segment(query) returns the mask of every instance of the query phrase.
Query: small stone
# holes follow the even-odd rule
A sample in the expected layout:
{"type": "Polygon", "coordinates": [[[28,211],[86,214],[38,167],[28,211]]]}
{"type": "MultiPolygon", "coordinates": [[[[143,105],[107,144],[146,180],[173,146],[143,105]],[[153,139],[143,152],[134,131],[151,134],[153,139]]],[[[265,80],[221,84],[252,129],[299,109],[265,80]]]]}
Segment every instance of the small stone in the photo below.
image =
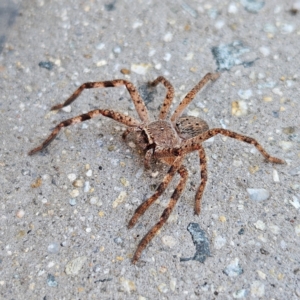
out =
{"type": "Polygon", "coordinates": [[[112,204],[112,207],[115,208],[120,204],[125,201],[125,199],[127,195],[128,194],[124,191],[122,191],[119,195],[114,201],[112,204]]]}
{"type": "Polygon", "coordinates": [[[97,62],[96,65],[97,67],[101,67],[107,65],[107,61],[105,60],[101,60],[97,62]]]}
{"type": "Polygon", "coordinates": [[[79,196],[79,190],[75,189],[76,190],[72,190],[70,193],[71,197],[73,197],[74,198],[79,196]]]}
{"type": "Polygon", "coordinates": [[[276,182],[280,182],[279,176],[277,170],[273,169],[273,181],[276,182]]]}
{"type": "Polygon", "coordinates": [[[120,71],[121,73],[125,75],[129,75],[131,73],[129,69],[122,68],[120,71]]]}
{"type": "Polygon", "coordinates": [[[49,253],[53,254],[57,254],[59,251],[59,244],[55,242],[54,242],[50,244],[49,243],[47,250],[49,253]]]}
{"type": "Polygon", "coordinates": [[[251,89],[247,89],[249,90],[240,90],[239,89],[238,94],[240,97],[241,98],[244,100],[247,100],[251,98],[253,94],[251,89]]]}
{"type": "Polygon", "coordinates": [[[260,278],[264,280],[266,279],[266,274],[259,270],[257,270],[257,272],[260,278]]]}
{"type": "Polygon", "coordinates": [[[240,0],[241,5],[249,12],[252,13],[257,13],[264,7],[265,3],[264,1],[254,0],[240,0]]]}
{"type": "Polygon", "coordinates": [[[233,293],[233,298],[236,299],[240,299],[245,298],[248,294],[249,292],[245,289],[240,289],[242,290],[238,290],[233,293]]]}
{"type": "Polygon", "coordinates": [[[168,291],[167,285],[164,283],[160,283],[162,284],[158,285],[158,288],[159,292],[163,293],[167,293],[168,291]]]}
{"type": "Polygon", "coordinates": [[[297,236],[300,236],[300,224],[299,224],[295,226],[295,232],[297,236]]]}
{"type": "Polygon", "coordinates": [[[292,197],[293,200],[289,200],[290,204],[292,205],[297,209],[299,209],[300,207],[299,199],[295,196],[293,194],[292,197]]]}
{"type": "Polygon", "coordinates": [[[129,141],[128,146],[132,148],[136,148],[136,144],[132,142],[130,142],[129,141]]]}
{"type": "Polygon", "coordinates": [[[238,101],[236,101],[232,102],[232,110],[231,108],[232,115],[239,116],[243,116],[247,114],[248,110],[248,106],[246,102],[242,100],[238,101]]]}
{"type": "Polygon", "coordinates": [[[281,141],[280,140],[279,145],[284,151],[288,151],[289,150],[293,147],[293,143],[289,141],[281,141]]]}
{"type": "Polygon", "coordinates": [[[83,187],[83,181],[81,180],[76,180],[74,181],[73,181],[72,185],[75,187],[83,187]]]}
{"type": "Polygon", "coordinates": [[[219,219],[219,221],[224,223],[225,221],[226,223],[226,217],[224,216],[220,216],[219,219]]]}
{"type": "Polygon", "coordinates": [[[235,3],[230,3],[227,10],[229,14],[236,14],[238,11],[238,9],[235,3]]]}
{"type": "Polygon", "coordinates": [[[47,285],[50,287],[57,287],[58,285],[57,281],[56,281],[54,276],[50,274],[48,274],[47,279],[47,285]]]}
{"type": "Polygon", "coordinates": [[[175,246],[177,242],[175,238],[171,236],[163,236],[162,238],[162,242],[167,246],[171,248],[175,246]]]}
{"type": "Polygon", "coordinates": [[[67,175],[68,179],[72,182],[77,178],[76,174],[72,173],[67,175]]]}
{"type": "Polygon", "coordinates": [[[255,188],[247,188],[247,191],[249,195],[251,200],[258,201],[262,201],[266,200],[270,197],[270,193],[269,191],[265,189],[255,188]]]}
{"type": "Polygon", "coordinates": [[[145,63],[140,63],[142,64],[132,64],[131,67],[131,71],[140,75],[145,75],[152,66],[152,65],[148,63],[149,64],[145,63]]]}
{"type": "Polygon", "coordinates": [[[166,42],[171,42],[173,38],[173,34],[170,32],[168,32],[164,35],[163,40],[166,42]]]}
{"type": "Polygon", "coordinates": [[[271,224],[270,223],[269,227],[272,233],[278,235],[280,233],[280,229],[277,225],[271,224]]]}
{"type": "Polygon", "coordinates": [[[123,177],[122,176],[120,180],[122,185],[126,187],[129,186],[129,183],[127,179],[123,177]]]}
{"type": "Polygon", "coordinates": [[[298,175],[300,175],[300,166],[298,166],[289,171],[289,174],[293,176],[298,175]]]}
{"type": "Polygon", "coordinates": [[[86,172],[86,176],[91,177],[92,175],[92,170],[91,169],[86,172]]]}
{"type": "Polygon", "coordinates": [[[21,210],[17,211],[16,216],[19,218],[23,218],[25,214],[25,211],[23,209],[19,209],[21,210]]]}
{"type": "Polygon", "coordinates": [[[85,256],[80,256],[82,257],[78,257],[68,262],[65,268],[65,271],[67,275],[72,275],[70,276],[77,275],[78,275],[80,270],[81,270],[87,259],[87,257],[85,256]]]}
{"type": "Polygon", "coordinates": [[[118,245],[122,245],[123,243],[123,242],[122,238],[118,237],[114,239],[114,242],[118,245]]]}
{"type": "Polygon", "coordinates": [[[176,288],[176,284],[177,280],[176,278],[171,278],[170,283],[170,289],[174,292],[176,288]]]}
{"type": "Polygon", "coordinates": [[[265,230],[266,226],[266,225],[263,221],[259,220],[258,221],[254,223],[255,228],[259,229],[260,230],[265,230]]]}
{"type": "Polygon", "coordinates": [[[75,206],[76,204],[76,199],[71,198],[70,200],[69,198],[69,203],[71,206],[75,206]]]}
{"type": "Polygon", "coordinates": [[[283,94],[281,90],[279,89],[281,88],[275,87],[277,88],[273,88],[272,91],[275,95],[282,96],[283,94]]]}
{"type": "Polygon", "coordinates": [[[274,99],[270,96],[264,96],[263,99],[263,101],[268,102],[272,102],[273,100],[274,99]]]}
{"type": "Polygon", "coordinates": [[[70,105],[63,107],[61,110],[65,112],[69,113],[73,110],[72,109],[71,105],[70,105]]]}
{"type": "Polygon", "coordinates": [[[256,297],[263,297],[265,293],[265,286],[262,282],[258,281],[254,281],[251,286],[251,296],[256,297]]]}
{"type": "Polygon", "coordinates": [[[125,279],[127,278],[121,277],[120,280],[120,282],[122,286],[127,293],[131,293],[131,291],[135,291],[136,290],[135,283],[132,281],[125,279]]]}
{"type": "Polygon", "coordinates": [[[239,275],[243,274],[243,272],[244,272],[239,263],[239,259],[237,258],[235,258],[223,271],[223,273],[230,277],[237,277],[239,275]]]}
{"type": "Polygon", "coordinates": [[[48,61],[42,61],[38,63],[39,67],[44,68],[48,70],[52,70],[54,66],[54,64],[52,62],[48,61]]]}
{"type": "Polygon", "coordinates": [[[219,249],[217,250],[221,249],[224,245],[225,247],[226,242],[226,238],[225,238],[221,236],[217,236],[214,240],[214,245],[215,249],[219,249]]]}
{"type": "Polygon", "coordinates": [[[270,49],[267,47],[260,47],[259,50],[261,54],[265,57],[269,56],[270,54],[270,49]]]}
{"type": "Polygon", "coordinates": [[[86,181],[84,184],[84,192],[87,193],[89,192],[91,188],[90,185],[89,181],[86,181]]]}

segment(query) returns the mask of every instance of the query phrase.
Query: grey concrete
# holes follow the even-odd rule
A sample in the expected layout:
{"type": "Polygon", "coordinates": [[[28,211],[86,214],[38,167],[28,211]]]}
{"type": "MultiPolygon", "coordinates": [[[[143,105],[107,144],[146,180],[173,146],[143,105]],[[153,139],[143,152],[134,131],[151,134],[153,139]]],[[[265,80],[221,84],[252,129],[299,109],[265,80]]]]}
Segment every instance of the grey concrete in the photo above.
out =
{"type": "Polygon", "coordinates": [[[257,13],[252,13],[248,1],[107,1],[34,0],[22,2],[14,23],[6,23],[3,28],[5,39],[0,57],[0,174],[1,178],[0,229],[0,299],[294,299],[300,298],[299,203],[300,199],[299,56],[300,20],[296,2],[275,0],[256,5],[257,13]],[[152,171],[144,171],[142,157],[129,141],[125,142],[121,139],[122,125],[103,117],[66,128],[43,152],[30,157],[26,153],[42,142],[58,122],[96,108],[110,108],[136,116],[129,95],[124,88],[85,91],[71,106],[71,111],[49,113],[50,107],[65,100],[82,82],[126,78],[134,83],[145,97],[151,116],[156,117],[165,94],[163,86],[149,91],[144,84],[160,75],[170,79],[176,90],[176,103],[208,72],[214,71],[219,67],[222,73],[220,78],[197,96],[185,113],[202,117],[213,127],[224,127],[256,138],[269,153],[286,160],[286,165],[273,165],[264,161],[263,157],[251,146],[229,138],[217,137],[204,143],[208,159],[208,184],[203,198],[201,216],[195,216],[193,210],[194,195],[199,182],[199,163],[196,153],[191,154],[185,162],[190,174],[186,189],[168,222],[145,250],[138,265],[132,265],[130,260],[140,240],[159,218],[179,178],[175,178],[165,194],[145,214],[133,229],[128,230],[126,225],[138,205],[152,194],[169,167],[154,163],[152,171]],[[196,249],[187,228],[190,223],[198,223],[210,241],[210,254],[203,264],[195,260],[183,261],[179,258],[194,257],[196,249]],[[262,188],[271,193],[267,200],[251,200],[247,188],[262,188]],[[231,60],[221,63],[212,47],[229,47],[223,58],[231,60]],[[131,70],[129,75],[122,74],[121,69],[131,70]]]}

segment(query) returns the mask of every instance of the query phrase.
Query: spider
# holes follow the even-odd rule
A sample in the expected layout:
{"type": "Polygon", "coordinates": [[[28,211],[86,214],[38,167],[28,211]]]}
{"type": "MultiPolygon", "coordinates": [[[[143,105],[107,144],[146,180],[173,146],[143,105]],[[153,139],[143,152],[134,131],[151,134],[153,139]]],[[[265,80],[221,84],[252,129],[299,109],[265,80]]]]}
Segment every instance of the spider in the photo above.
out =
{"type": "Polygon", "coordinates": [[[129,81],[122,79],[98,82],[88,82],[81,85],[64,103],[53,106],[50,110],[58,110],[72,103],[85,89],[114,87],[125,86],[127,89],[134,103],[137,112],[141,121],[137,120],[132,117],[126,115],[109,109],[96,109],[84,114],[65,120],[58,124],[46,140],[39,146],[30,151],[28,154],[32,155],[39,151],[43,150],[57,135],[62,128],[91,119],[99,115],[108,117],[127,126],[127,130],[121,135],[125,139],[130,132],[134,137],[137,144],[144,152],[145,156],[144,161],[145,168],[149,168],[152,159],[157,159],[171,166],[153,195],[145,201],[136,209],[134,214],[128,224],[128,228],[132,228],[148,208],[160,197],[167,187],[176,173],[180,174],[180,180],[174,191],[168,204],[158,221],[143,238],[140,242],[132,259],[132,263],[136,263],[139,259],[143,251],[159,230],[165,223],[168,219],[185,187],[188,177],[188,172],[183,163],[185,157],[189,152],[197,151],[200,159],[200,173],[201,177],[200,184],[196,193],[194,206],[195,214],[200,215],[201,200],[207,181],[207,165],[205,151],[202,145],[204,141],[218,134],[224,135],[255,146],[268,162],[274,163],[283,164],[283,160],[269,155],[259,143],[254,139],[226,129],[220,128],[209,129],[208,124],[202,119],[190,116],[182,117],[183,111],[190,103],[198,92],[210,81],[214,81],[221,75],[218,73],[207,73],[199,82],[185,97],[180,103],[169,119],[167,117],[174,95],[174,89],[168,80],[161,76],[148,84],[153,87],[159,84],[163,84],[167,90],[157,121],[151,122],[145,104],[134,85],[129,81]]]}

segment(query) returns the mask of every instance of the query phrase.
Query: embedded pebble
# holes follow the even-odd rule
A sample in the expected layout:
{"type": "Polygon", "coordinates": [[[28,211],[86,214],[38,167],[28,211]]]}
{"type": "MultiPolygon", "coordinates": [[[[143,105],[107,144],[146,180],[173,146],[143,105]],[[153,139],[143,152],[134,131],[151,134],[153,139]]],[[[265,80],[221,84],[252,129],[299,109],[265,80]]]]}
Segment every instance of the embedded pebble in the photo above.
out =
{"type": "Polygon", "coordinates": [[[78,257],[68,262],[65,268],[65,271],[67,275],[75,275],[79,274],[80,269],[81,270],[87,259],[87,257],[85,256],[80,256],[82,257],[78,257]]]}
{"type": "Polygon", "coordinates": [[[238,290],[236,291],[232,294],[234,299],[240,299],[245,298],[248,294],[249,293],[248,290],[244,289],[240,289],[242,290],[238,290]]]}
{"type": "Polygon", "coordinates": [[[269,228],[273,234],[277,234],[276,235],[280,233],[280,229],[277,225],[271,224],[270,223],[269,228]]]}
{"type": "Polygon", "coordinates": [[[129,186],[129,182],[126,178],[122,177],[120,179],[122,185],[126,187],[129,186]]]}
{"type": "Polygon", "coordinates": [[[49,253],[53,254],[57,254],[59,251],[59,244],[55,242],[54,242],[50,244],[49,243],[47,250],[49,253]]]}
{"type": "Polygon", "coordinates": [[[107,61],[105,60],[101,60],[97,62],[96,65],[98,67],[104,66],[107,65],[107,61]]]}
{"type": "Polygon", "coordinates": [[[247,100],[251,98],[253,94],[251,89],[247,89],[249,90],[240,90],[239,89],[238,94],[240,97],[241,98],[245,100],[247,100]]]}
{"type": "Polygon", "coordinates": [[[263,221],[259,220],[258,221],[254,223],[254,225],[257,229],[261,230],[265,230],[266,226],[266,225],[263,221]]]}
{"type": "Polygon", "coordinates": [[[64,107],[63,106],[62,111],[69,113],[70,111],[71,113],[72,107],[71,109],[71,105],[69,105],[64,107]]]}
{"type": "Polygon", "coordinates": [[[260,47],[259,50],[261,54],[265,57],[269,56],[270,54],[270,49],[267,47],[260,47]]]}
{"type": "Polygon", "coordinates": [[[294,25],[285,23],[285,25],[284,23],[281,27],[281,33],[286,34],[292,33],[293,32],[295,28],[294,25]]]}
{"type": "Polygon", "coordinates": [[[122,245],[123,243],[123,242],[122,238],[118,237],[114,239],[114,242],[118,245],[122,245]]]}
{"type": "Polygon", "coordinates": [[[297,209],[299,209],[300,207],[299,199],[295,196],[293,194],[292,197],[293,200],[289,200],[289,203],[292,205],[297,209]]]}
{"type": "Polygon", "coordinates": [[[71,184],[75,187],[82,187],[83,185],[83,181],[81,180],[76,180],[71,184]]]}
{"type": "Polygon", "coordinates": [[[279,141],[279,143],[278,143],[281,148],[285,151],[286,151],[292,148],[293,147],[293,143],[289,141],[279,141]]]}
{"type": "Polygon", "coordinates": [[[232,14],[236,14],[238,11],[238,9],[235,3],[230,3],[227,10],[228,12],[228,13],[232,14]]]}
{"type": "Polygon", "coordinates": [[[243,274],[243,271],[244,272],[239,263],[239,259],[237,258],[233,259],[235,260],[230,261],[232,262],[223,270],[223,273],[230,277],[235,277],[239,275],[243,274]]]}
{"type": "Polygon", "coordinates": [[[170,32],[168,32],[164,35],[163,40],[166,42],[171,42],[173,38],[173,34],[170,32]]]}
{"type": "Polygon", "coordinates": [[[273,88],[272,91],[275,95],[282,96],[283,94],[281,90],[279,89],[281,88],[275,87],[277,88],[273,88]]]}
{"type": "Polygon", "coordinates": [[[86,172],[86,176],[91,177],[92,175],[92,170],[91,169],[86,172]]]}
{"type": "Polygon", "coordinates": [[[129,147],[134,148],[136,147],[136,144],[132,142],[129,142],[128,145],[129,147]]]}
{"type": "Polygon", "coordinates": [[[71,197],[78,197],[79,193],[79,190],[75,189],[76,190],[72,190],[70,193],[71,197]]]}
{"type": "Polygon", "coordinates": [[[240,0],[241,5],[246,9],[246,11],[250,12],[251,13],[257,13],[264,7],[265,3],[264,1],[254,0],[240,0]]]}
{"type": "Polygon", "coordinates": [[[124,202],[127,195],[128,194],[124,191],[122,191],[117,198],[113,201],[112,206],[114,208],[115,208],[120,204],[124,202]]]}
{"type": "Polygon", "coordinates": [[[177,282],[176,278],[171,278],[170,283],[170,289],[174,292],[176,288],[176,284],[177,282]]]}
{"type": "Polygon", "coordinates": [[[152,66],[152,65],[148,63],[149,64],[145,63],[141,63],[143,64],[132,64],[131,67],[131,71],[140,75],[145,75],[152,66]]]}
{"type": "Polygon", "coordinates": [[[71,206],[75,206],[76,204],[76,199],[71,198],[70,200],[69,198],[69,203],[71,206]]]}
{"type": "Polygon", "coordinates": [[[226,238],[225,238],[221,236],[217,236],[214,240],[214,245],[215,249],[219,249],[218,250],[222,248],[226,243],[226,238]]]}
{"type": "Polygon", "coordinates": [[[262,282],[258,281],[254,281],[251,285],[251,296],[256,297],[263,297],[265,293],[265,286],[262,282]]]}
{"type": "Polygon", "coordinates": [[[47,285],[50,287],[57,287],[58,285],[58,284],[54,276],[50,274],[48,274],[47,279],[47,285]]]}
{"type": "Polygon", "coordinates": [[[300,236],[300,224],[299,224],[295,226],[295,232],[297,236],[300,236]]]}
{"type": "Polygon", "coordinates": [[[263,101],[268,102],[272,102],[273,100],[274,99],[270,96],[264,96],[263,99],[263,101]]]}
{"type": "Polygon", "coordinates": [[[273,169],[273,181],[276,182],[280,182],[279,176],[277,170],[273,169]]]}
{"type": "Polygon", "coordinates": [[[262,270],[257,270],[257,272],[260,278],[264,280],[266,279],[266,274],[261,271],[262,270]]]}
{"type": "Polygon", "coordinates": [[[170,53],[166,53],[163,57],[163,60],[168,61],[170,61],[172,55],[170,53]]]}
{"type": "Polygon", "coordinates": [[[167,246],[171,248],[175,246],[177,242],[175,238],[171,236],[166,236],[168,235],[162,237],[162,242],[167,246]]]}
{"type": "Polygon", "coordinates": [[[21,209],[16,213],[16,216],[19,218],[23,218],[24,214],[25,216],[25,211],[21,209]]]}
{"type": "Polygon", "coordinates": [[[134,282],[123,277],[121,277],[120,280],[121,285],[127,293],[131,293],[131,291],[135,291],[136,289],[135,284],[134,282]]]}
{"type": "Polygon", "coordinates": [[[97,198],[99,197],[91,197],[90,202],[90,204],[98,206],[102,206],[103,202],[102,201],[97,198]]]}
{"type": "Polygon", "coordinates": [[[267,200],[270,196],[270,192],[268,190],[259,188],[247,188],[247,191],[249,195],[251,200],[258,201],[262,201],[267,200]]]}
{"type": "Polygon", "coordinates": [[[86,193],[90,191],[90,185],[89,181],[86,181],[84,184],[84,192],[86,193]]]}
{"type": "Polygon", "coordinates": [[[157,288],[158,288],[159,292],[163,293],[167,293],[168,291],[167,285],[165,283],[161,283],[157,288]]]}
{"type": "Polygon", "coordinates": [[[242,100],[238,101],[233,101],[231,105],[232,107],[231,111],[232,115],[239,116],[243,116],[247,114],[248,110],[248,106],[246,102],[242,100]]]}

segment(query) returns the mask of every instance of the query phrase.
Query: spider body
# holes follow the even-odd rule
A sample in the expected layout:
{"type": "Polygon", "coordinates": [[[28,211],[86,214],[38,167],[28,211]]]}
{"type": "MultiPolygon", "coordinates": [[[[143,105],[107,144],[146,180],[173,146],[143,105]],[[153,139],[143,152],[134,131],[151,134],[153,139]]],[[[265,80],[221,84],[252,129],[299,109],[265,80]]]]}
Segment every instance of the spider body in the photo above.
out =
{"type": "Polygon", "coordinates": [[[180,103],[169,119],[167,117],[174,95],[174,90],[171,84],[163,77],[159,77],[150,84],[152,86],[162,83],[167,89],[167,93],[161,108],[158,121],[150,122],[148,111],[144,103],[133,84],[123,79],[108,81],[84,83],[62,104],[52,107],[52,110],[57,110],[72,103],[81,93],[84,89],[125,86],[131,96],[140,119],[140,121],[121,113],[108,109],[96,109],[86,113],[61,122],[55,128],[46,140],[39,146],[30,151],[29,156],[45,148],[56,136],[62,128],[102,115],[113,119],[127,126],[127,130],[123,134],[124,140],[130,133],[134,134],[135,140],[139,147],[141,147],[145,153],[144,163],[146,168],[150,168],[150,163],[153,158],[158,159],[170,166],[169,170],[153,195],[145,201],[136,209],[134,214],[128,224],[129,228],[133,227],[144,213],[158,198],[164,192],[176,173],[180,174],[180,179],[167,206],[163,212],[159,220],[141,240],[131,262],[136,263],[139,259],[142,252],[158,231],[162,227],[169,217],[185,187],[188,176],[187,168],[183,165],[184,156],[193,151],[197,151],[200,159],[199,163],[201,179],[195,198],[195,214],[200,215],[201,200],[207,180],[207,167],[205,151],[201,144],[206,140],[216,135],[220,134],[245,142],[254,146],[269,162],[282,164],[284,161],[280,159],[269,155],[259,143],[255,139],[221,128],[210,129],[207,123],[201,119],[193,117],[181,117],[184,110],[208,81],[214,81],[220,76],[219,73],[208,73],[200,81],[185,97],[180,103]]]}

